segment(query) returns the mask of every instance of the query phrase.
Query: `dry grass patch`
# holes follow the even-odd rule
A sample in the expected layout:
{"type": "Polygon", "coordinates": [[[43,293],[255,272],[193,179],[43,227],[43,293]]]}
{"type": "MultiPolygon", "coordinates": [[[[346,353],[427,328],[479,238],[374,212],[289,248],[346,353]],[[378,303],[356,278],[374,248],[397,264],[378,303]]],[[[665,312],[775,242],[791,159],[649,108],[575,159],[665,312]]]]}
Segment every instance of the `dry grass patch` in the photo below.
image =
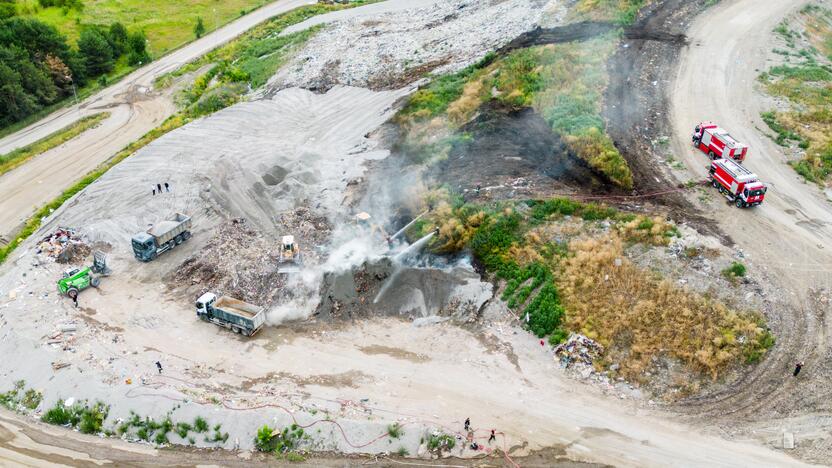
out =
{"type": "Polygon", "coordinates": [[[615,233],[605,237],[572,241],[569,246],[570,256],[562,262],[563,269],[556,281],[566,310],[565,325],[567,329],[578,331],[598,341],[618,356],[622,356],[619,373],[630,381],[643,381],[645,371],[653,367],[655,358],[668,357],[676,359],[692,370],[717,379],[724,370],[738,363],[756,361],[773,343],[773,338],[762,325],[761,316],[732,310],[722,303],[679,288],[670,282],[638,268],[625,258],[622,239],[615,233]]]}
{"type": "Polygon", "coordinates": [[[627,25],[633,23],[640,9],[651,2],[648,0],[578,0],[572,13],[573,18],[577,20],[614,21],[623,25],[627,25]]]}

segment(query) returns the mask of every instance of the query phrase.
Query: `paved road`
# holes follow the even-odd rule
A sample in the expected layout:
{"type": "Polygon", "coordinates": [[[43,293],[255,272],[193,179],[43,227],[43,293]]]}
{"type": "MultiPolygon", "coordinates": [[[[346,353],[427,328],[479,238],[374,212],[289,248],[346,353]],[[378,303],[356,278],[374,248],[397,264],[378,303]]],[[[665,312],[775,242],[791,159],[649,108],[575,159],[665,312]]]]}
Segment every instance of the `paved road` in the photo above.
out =
{"type": "Polygon", "coordinates": [[[113,115],[99,126],[68,143],[43,154],[14,170],[0,177],[0,237],[12,233],[38,208],[54,198],[88,172],[130,143],[154,128],[176,111],[169,94],[153,92],[152,88],[153,80],[229,41],[269,18],[304,5],[317,3],[314,0],[279,0],[260,8],[212,33],[177,50],[134,72],[121,81],[74,106],[57,111],[40,121],[0,140],[0,155],[36,141],[71,124],[82,117],[107,110],[113,115]]]}

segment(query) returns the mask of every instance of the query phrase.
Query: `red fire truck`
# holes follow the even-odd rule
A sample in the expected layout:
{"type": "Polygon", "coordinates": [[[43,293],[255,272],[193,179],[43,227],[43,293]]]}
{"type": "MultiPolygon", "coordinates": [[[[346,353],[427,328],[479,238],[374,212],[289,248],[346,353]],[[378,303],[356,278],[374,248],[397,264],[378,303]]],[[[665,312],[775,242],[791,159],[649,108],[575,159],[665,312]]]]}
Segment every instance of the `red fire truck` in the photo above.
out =
{"type": "Polygon", "coordinates": [[[709,178],[714,186],[739,208],[754,206],[761,204],[764,199],[767,188],[756,175],[743,166],[732,160],[723,158],[712,160],[709,172],[709,178]]]}
{"type": "Polygon", "coordinates": [[[703,122],[695,127],[692,137],[693,145],[708,155],[711,159],[726,158],[731,158],[741,163],[747,155],[748,150],[748,146],[735,140],[727,131],[710,122],[703,122]]]}

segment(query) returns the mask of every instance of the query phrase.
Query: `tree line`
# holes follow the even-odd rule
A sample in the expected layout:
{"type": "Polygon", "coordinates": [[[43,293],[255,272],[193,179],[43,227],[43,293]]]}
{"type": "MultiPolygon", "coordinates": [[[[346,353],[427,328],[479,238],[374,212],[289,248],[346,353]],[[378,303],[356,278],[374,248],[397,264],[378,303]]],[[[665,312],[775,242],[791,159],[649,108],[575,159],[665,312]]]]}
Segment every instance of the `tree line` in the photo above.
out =
{"type": "Polygon", "coordinates": [[[126,54],[130,66],[136,66],[150,61],[144,33],[140,31],[129,32],[121,23],[115,22],[108,26],[88,26],[83,29],[75,47],[70,46],[66,37],[55,28],[37,20],[12,15],[2,16],[7,12],[6,5],[15,3],[7,0],[0,0],[0,38],[0,126],[5,126],[21,120],[73,94],[73,87],[80,87],[97,78],[104,83],[106,74],[112,71],[117,60],[126,54]]]}

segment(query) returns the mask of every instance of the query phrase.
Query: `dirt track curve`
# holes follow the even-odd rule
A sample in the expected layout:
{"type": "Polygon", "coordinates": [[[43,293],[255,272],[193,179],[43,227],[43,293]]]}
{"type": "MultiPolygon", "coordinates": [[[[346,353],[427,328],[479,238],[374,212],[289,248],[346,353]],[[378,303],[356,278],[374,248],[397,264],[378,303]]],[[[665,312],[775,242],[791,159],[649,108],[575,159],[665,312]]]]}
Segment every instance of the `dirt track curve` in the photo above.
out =
{"type": "Polygon", "coordinates": [[[766,57],[772,46],[773,28],[788,15],[810,2],[790,2],[779,0],[737,0],[720,3],[699,16],[688,30],[689,45],[683,52],[673,86],[669,89],[675,153],[681,156],[692,178],[705,178],[708,161],[706,156],[690,146],[689,136],[694,125],[701,120],[712,120],[731,131],[736,138],[750,145],[750,154],[745,164],[770,186],[765,205],[752,209],[741,210],[722,202],[713,203],[710,215],[745,253],[754,275],[762,278],[767,287],[777,290],[785,306],[778,308],[768,317],[778,341],[770,356],[749,375],[733,385],[714,393],[702,395],[690,401],[690,411],[705,418],[727,421],[747,420],[789,431],[816,431],[818,415],[829,414],[829,386],[822,383],[829,371],[827,355],[829,330],[828,308],[814,304],[813,290],[829,287],[832,243],[829,226],[832,221],[832,205],[816,186],[805,183],[785,162],[782,149],[763,133],[767,129],[759,114],[769,108],[755,86],[757,75],[768,67],[766,57]],[[796,360],[803,360],[811,372],[792,380],[790,371],[796,360]],[[771,421],[790,417],[790,421],[771,421]]]}
{"type": "Polygon", "coordinates": [[[39,207],[56,197],[80,178],[130,143],[154,128],[176,111],[169,94],[154,92],[152,86],[154,79],[186,63],[227,42],[269,18],[306,4],[314,4],[315,0],[279,0],[262,7],[206,36],[183,47],[137,70],[116,84],[107,88],[76,105],[59,110],[40,121],[0,140],[0,155],[34,142],[69,125],[82,117],[109,110],[113,114],[98,127],[67,143],[45,153],[0,177],[0,237],[12,233],[39,207]]]}

